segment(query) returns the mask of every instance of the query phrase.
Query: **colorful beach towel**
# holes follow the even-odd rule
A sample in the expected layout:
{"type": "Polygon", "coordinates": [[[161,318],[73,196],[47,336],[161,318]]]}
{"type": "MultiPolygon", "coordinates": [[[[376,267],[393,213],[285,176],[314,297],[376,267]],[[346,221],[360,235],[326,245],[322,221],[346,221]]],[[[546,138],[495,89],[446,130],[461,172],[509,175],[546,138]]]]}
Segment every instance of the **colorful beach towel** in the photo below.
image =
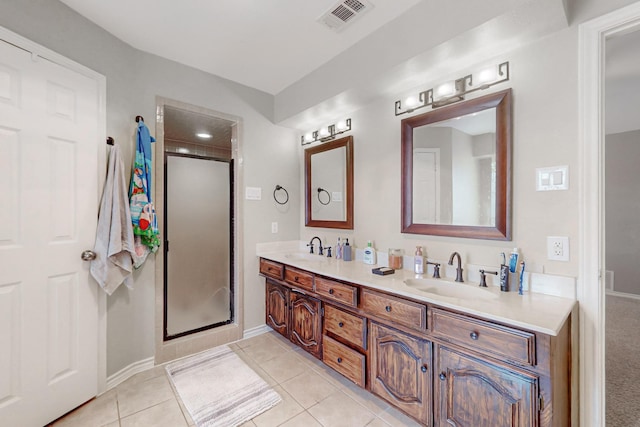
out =
{"type": "Polygon", "coordinates": [[[135,245],[134,267],[139,268],[144,262],[149,254],[156,252],[160,244],[158,227],[151,195],[152,158],[151,143],[155,142],[155,138],[151,136],[149,130],[142,120],[138,121],[136,153],[129,192],[130,207],[135,245]]]}

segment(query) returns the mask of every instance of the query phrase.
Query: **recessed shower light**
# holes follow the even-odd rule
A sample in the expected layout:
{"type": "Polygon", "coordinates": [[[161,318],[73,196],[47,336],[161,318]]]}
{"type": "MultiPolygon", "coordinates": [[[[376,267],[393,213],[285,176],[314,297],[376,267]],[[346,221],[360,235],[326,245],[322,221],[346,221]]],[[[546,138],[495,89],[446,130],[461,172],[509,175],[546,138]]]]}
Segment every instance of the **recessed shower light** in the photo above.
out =
{"type": "Polygon", "coordinates": [[[208,139],[212,137],[212,135],[207,133],[197,133],[196,136],[203,139],[208,139]]]}

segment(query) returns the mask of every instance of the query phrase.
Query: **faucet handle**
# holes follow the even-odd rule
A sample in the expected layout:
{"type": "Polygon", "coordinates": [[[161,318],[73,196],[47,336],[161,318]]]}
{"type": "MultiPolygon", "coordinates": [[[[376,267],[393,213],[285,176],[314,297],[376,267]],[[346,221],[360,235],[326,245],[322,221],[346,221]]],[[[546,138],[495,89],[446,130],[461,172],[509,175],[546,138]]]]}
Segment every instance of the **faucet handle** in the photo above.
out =
{"type": "Polygon", "coordinates": [[[312,243],[310,243],[305,246],[310,247],[310,252],[308,253],[313,254],[314,254],[314,248],[312,243]]]}
{"type": "Polygon", "coordinates": [[[324,249],[327,249],[327,257],[332,257],[332,253],[331,251],[332,247],[330,246],[325,246],[324,249]]]}
{"type": "Polygon", "coordinates": [[[496,275],[499,273],[496,271],[485,271],[484,269],[480,269],[479,271],[481,276],[479,286],[482,287],[487,287],[486,280],[486,274],[491,274],[496,275]]]}
{"type": "Polygon", "coordinates": [[[433,265],[433,278],[441,278],[440,273],[440,265],[442,264],[435,262],[431,262],[427,260],[427,265],[433,265]]]}

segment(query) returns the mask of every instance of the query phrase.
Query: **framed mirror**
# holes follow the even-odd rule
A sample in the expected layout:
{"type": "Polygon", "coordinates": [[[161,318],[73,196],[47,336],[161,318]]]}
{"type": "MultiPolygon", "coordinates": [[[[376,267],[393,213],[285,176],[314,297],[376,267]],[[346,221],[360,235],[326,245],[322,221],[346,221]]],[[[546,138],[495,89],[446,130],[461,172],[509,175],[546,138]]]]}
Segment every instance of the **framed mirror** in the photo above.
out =
{"type": "Polygon", "coordinates": [[[402,166],[402,232],[406,233],[497,240],[511,240],[512,120],[512,94],[509,88],[503,91],[455,104],[402,120],[401,124],[402,166]]]}
{"type": "Polygon", "coordinates": [[[345,229],[353,229],[353,136],[348,136],[320,145],[305,150],[305,176],[306,226],[345,229]]]}

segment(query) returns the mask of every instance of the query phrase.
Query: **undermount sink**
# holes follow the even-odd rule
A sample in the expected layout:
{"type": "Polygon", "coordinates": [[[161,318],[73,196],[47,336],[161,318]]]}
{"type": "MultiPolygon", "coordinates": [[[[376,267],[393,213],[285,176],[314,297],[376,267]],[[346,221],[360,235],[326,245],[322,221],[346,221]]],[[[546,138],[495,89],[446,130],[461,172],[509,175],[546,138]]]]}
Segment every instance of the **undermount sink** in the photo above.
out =
{"type": "Polygon", "coordinates": [[[306,261],[323,262],[327,259],[325,257],[320,255],[301,252],[291,252],[293,253],[284,254],[285,258],[297,261],[306,261]]]}
{"type": "Polygon", "coordinates": [[[440,281],[432,279],[407,279],[404,283],[412,288],[423,292],[445,297],[461,299],[481,299],[486,300],[497,299],[498,295],[485,288],[478,287],[473,285],[463,284],[452,282],[440,281]]]}

